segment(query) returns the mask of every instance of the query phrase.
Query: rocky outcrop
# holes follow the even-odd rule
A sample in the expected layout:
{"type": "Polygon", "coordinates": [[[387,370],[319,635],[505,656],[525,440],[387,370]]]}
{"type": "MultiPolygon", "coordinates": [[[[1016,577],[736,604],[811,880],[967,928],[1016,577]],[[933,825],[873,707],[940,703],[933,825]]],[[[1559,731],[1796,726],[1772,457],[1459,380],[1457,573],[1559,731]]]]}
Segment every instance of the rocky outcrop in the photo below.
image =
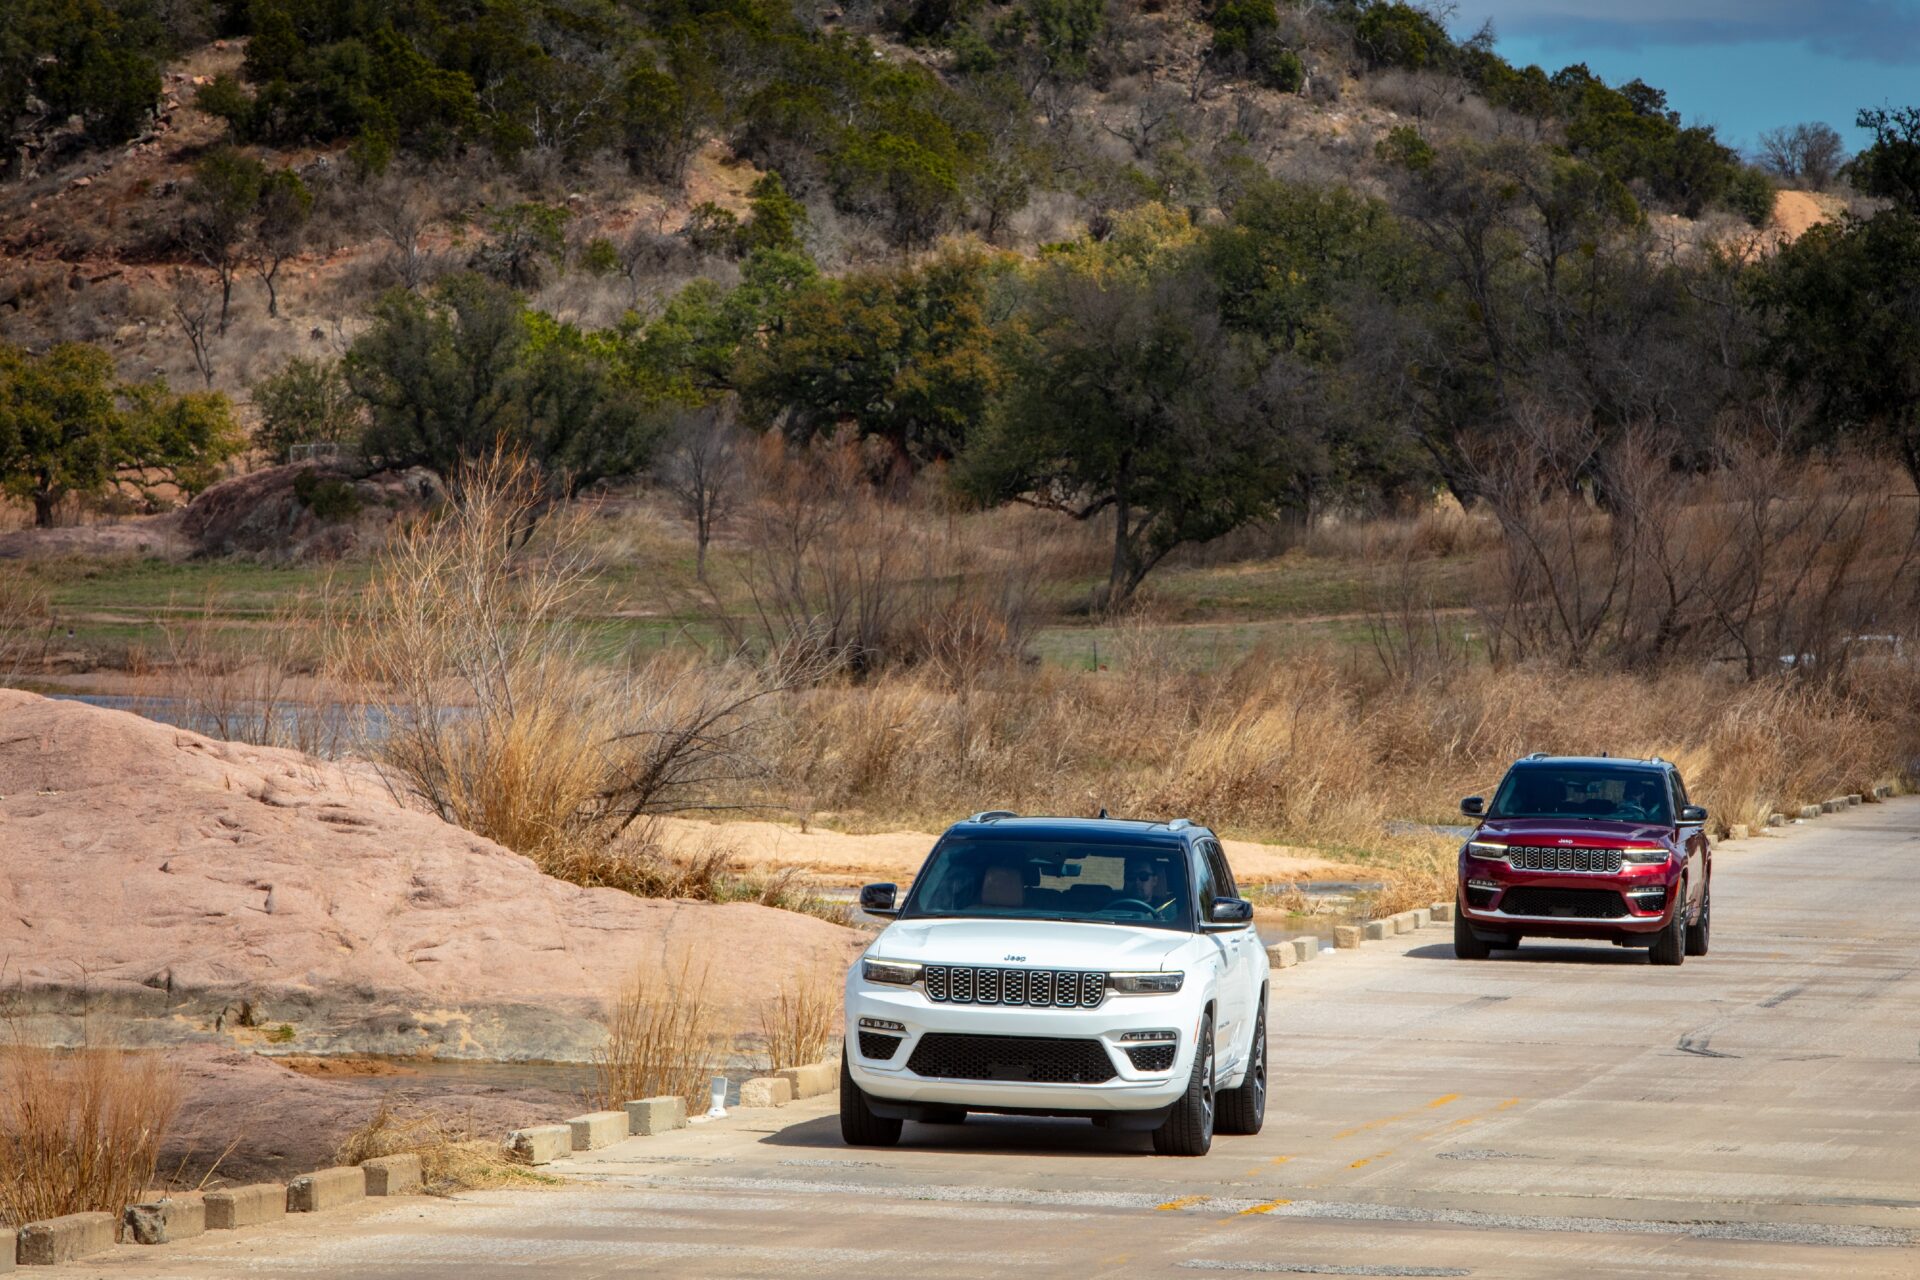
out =
{"type": "Polygon", "coordinates": [[[740,1031],[754,1028],[760,1003],[788,974],[837,974],[859,948],[859,934],[819,919],[756,905],[643,900],[614,889],[585,889],[545,876],[526,858],[393,799],[371,774],[289,752],[225,743],[127,714],[0,689],[0,1003],[12,1003],[36,1038],[65,1043],[84,1033],[133,1044],[220,1043],[288,1053],[426,1053],[445,1058],[586,1060],[600,1042],[603,1003],[636,971],[663,973],[684,953],[708,969],[710,998],[740,1031]]]}

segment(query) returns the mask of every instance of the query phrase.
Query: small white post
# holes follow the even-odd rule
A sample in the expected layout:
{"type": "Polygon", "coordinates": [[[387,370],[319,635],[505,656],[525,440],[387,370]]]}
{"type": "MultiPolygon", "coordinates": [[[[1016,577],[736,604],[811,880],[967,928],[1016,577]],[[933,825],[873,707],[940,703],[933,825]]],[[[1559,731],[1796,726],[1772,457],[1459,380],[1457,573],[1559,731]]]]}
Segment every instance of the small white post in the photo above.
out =
{"type": "Polygon", "coordinates": [[[708,1118],[722,1118],[726,1116],[725,1101],[728,1082],[726,1076],[716,1076],[712,1078],[711,1099],[711,1106],[706,1114],[708,1118]]]}

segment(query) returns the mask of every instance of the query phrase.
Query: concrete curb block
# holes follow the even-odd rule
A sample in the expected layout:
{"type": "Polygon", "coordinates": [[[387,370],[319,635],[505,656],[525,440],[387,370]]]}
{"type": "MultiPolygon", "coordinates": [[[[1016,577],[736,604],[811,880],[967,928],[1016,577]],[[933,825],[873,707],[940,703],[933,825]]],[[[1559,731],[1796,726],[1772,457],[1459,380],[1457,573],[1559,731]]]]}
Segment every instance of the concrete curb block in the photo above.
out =
{"type": "Polygon", "coordinates": [[[571,1151],[578,1152],[599,1150],[629,1137],[629,1120],[626,1112],[621,1110],[596,1112],[569,1119],[566,1123],[570,1131],[571,1151]]]}
{"type": "Polygon", "coordinates": [[[51,1265],[77,1260],[111,1249],[116,1242],[117,1221],[112,1213],[90,1212],[69,1215],[24,1225],[18,1232],[16,1261],[22,1266],[51,1265]]]}
{"type": "Polygon", "coordinates": [[[416,1154],[401,1154],[365,1160],[360,1167],[364,1175],[366,1196],[381,1197],[420,1194],[423,1186],[423,1171],[420,1157],[416,1154]]]}
{"type": "Polygon", "coordinates": [[[1726,838],[1729,841],[1736,841],[1748,839],[1751,833],[1749,825],[1744,823],[1730,824],[1728,834],[1726,838]]]}
{"type": "Polygon", "coordinates": [[[1893,786],[1886,784],[1876,785],[1873,789],[1873,795],[1875,799],[1888,799],[1892,797],[1893,793],[1893,786]]]}
{"type": "Polygon", "coordinates": [[[570,1125],[534,1126],[512,1132],[508,1135],[506,1146],[512,1158],[526,1164],[539,1165],[570,1157],[572,1152],[572,1131],[570,1125]]]}
{"type": "Polygon", "coordinates": [[[1798,810],[1798,817],[1802,819],[1810,819],[1819,817],[1824,811],[1822,805],[1805,805],[1798,810]]]}
{"type": "Polygon", "coordinates": [[[1320,939],[1315,935],[1300,935],[1291,940],[1298,961],[1303,963],[1316,958],[1320,950],[1320,939]]]}
{"type": "Polygon", "coordinates": [[[207,1192],[204,1197],[206,1228],[214,1230],[237,1229],[279,1219],[285,1216],[287,1204],[287,1189],[279,1184],[264,1183],[207,1192]]]}
{"type": "Polygon", "coordinates": [[[1363,929],[1357,925],[1339,925],[1334,927],[1334,944],[1336,949],[1352,949],[1357,948],[1361,945],[1363,929]]]}
{"type": "Polygon", "coordinates": [[[0,1273],[11,1273],[16,1266],[17,1242],[17,1233],[0,1223],[0,1273]]]}
{"type": "Polygon", "coordinates": [[[1786,825],[1787,819],[1785,814],[1776,812],[1769,814],[1765,824],[1768,827],[1778,827],[1786,825]]]}
{"type": "Polygon", "coordinates": [[[358,1166],[341,1166],[314,1171],[295,1178],[287,1184],[287,1210],[291,1213],[304,1213],[322,1211],[361,1201],[366,1197],[366,1174],[358,1166]]]}
{"type": "Polygon", "coordinates": [[[1270,968],[1284,969],[1293,967],[1299,963],[1298,954],[1290,941],[1277,943],[1267,946],[1265,950],[1270,968]]]}
{"type": "Polygon", "coordinates": [[[741,1086],[739,1106],[743,1108],[774,1107],[784,1106],[793,1099],[791,1082],[783,1078],[776,1076],[755,1078],[744,1081],[741,1086]]]}
{"type": "Polygon", "coordinates": [[[1454,921],[1455,911],[1455,903],[1436,903],[1431,909],[1431,918],[1435,924],[1450,924],[1454,921]]]}
{"type": "Polygon", "coordinates": [[[125,1240],[144,1245],[159,1245],[202,1235],[206,1228],[206,1207],[203,1195],[189,1192],[166,1194],[126,1207],[122,1215],[125,1240]]]}
{"type": "Polygon", "coordinates": [[[1428,928],[1432,921],[1432,908],[1417,908],[1411,913],[1414,917],[1414,929],[1428,928]]]}
{"type": "Polygon", "coordinates": [[[637,1136],[650,1136],[687,1126],[686,1100],[679,1097],[654,1097],[625,1102],[624,1107],[628,1117],[630,1134],[637,1136]]]}
{"type": "Polygon", "coordinates": [[[1413,911],[1404,911],[1389,917],[1389,922],[1393,927],[1393,933],[1398,934],[1410,932],[1418,926],[1413,911]]]}
{"type": "Polygon", "coordinates": [[[837,1059],[781,1069],[774,1074],[789,1083],[792,1099],[800,1099],[823,1095],[836,1091],[838,1087],[839,1065],[837,1059]]]}
{"type": "Polygon", "coordinates": [[[1367,941],[1383,940],[1387,937],[1397,933],[1397,927],[1389,920],[1374,920],[1366,922],[1362,928],[1362,937],[1367,941]]]}
{"type": "Polygon", "coordinates": [[[1858,806],[1864,802],[1864,798],[1862,794],[1856,793],[1849,793],[1845,798],[1849,807],[1858,806]]]}

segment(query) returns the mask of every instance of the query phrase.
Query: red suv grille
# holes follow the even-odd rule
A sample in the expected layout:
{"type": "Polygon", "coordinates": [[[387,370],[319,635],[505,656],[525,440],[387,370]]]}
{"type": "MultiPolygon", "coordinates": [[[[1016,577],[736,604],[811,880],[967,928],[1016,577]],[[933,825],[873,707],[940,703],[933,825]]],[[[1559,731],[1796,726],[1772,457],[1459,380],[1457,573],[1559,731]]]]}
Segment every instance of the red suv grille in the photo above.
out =
{"type": "Polygon", "coordinates": [[[1620,849],[1578,847],[1510,846],[1507,852],[1510,865],[1516,870],[1539,871],[1564,871],[1598,873],[1618,873],[1622,867],[1623,855],[1620,849]]]}
{"type": "Polygon", "coordinates": [[[1620,893],[1604,890],[1519,887],[1506,890],[1500,901],[1499,909],[1503,914],[1539,917],[1594,918],[1606,919],[1623,917],[1629,914],[1620,893]]]}

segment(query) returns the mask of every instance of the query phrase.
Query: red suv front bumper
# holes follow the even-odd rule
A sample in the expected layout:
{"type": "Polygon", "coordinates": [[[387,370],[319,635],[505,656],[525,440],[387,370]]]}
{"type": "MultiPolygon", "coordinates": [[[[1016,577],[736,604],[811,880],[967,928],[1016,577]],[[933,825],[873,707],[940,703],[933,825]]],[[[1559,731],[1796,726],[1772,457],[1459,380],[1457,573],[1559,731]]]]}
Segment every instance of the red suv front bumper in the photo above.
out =
{"type": "Polygon", "coordinates": [[[1480,933],[1650,942],[1680,906],[1683,864],[1677,857],[1651,864],[1623,862],[1617,871],[1530,870],[1517,868],[1509,861],[1462,851],[1459,861],[1458,907],[1464,919],[1480,933]]]}

